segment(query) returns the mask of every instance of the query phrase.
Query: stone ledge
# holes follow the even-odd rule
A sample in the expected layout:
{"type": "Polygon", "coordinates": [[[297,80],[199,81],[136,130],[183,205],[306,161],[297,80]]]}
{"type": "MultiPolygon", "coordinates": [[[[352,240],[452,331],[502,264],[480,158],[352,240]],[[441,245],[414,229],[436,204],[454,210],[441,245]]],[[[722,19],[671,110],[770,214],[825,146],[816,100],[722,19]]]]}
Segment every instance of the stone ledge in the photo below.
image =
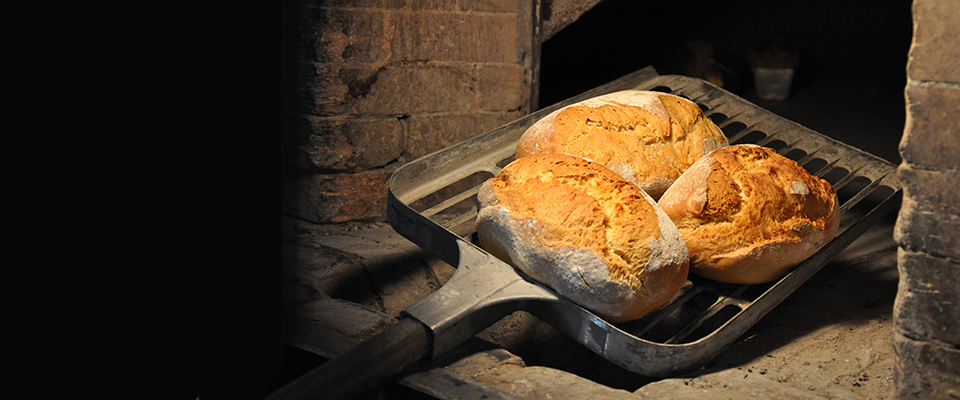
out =
{"type": "Polygon", "coordinates": [[[813,391],[806,391],[788,386],[757,373],[749,373],[742,369],[730,369],[708,372],[694,378],[670,379],[649,384],[634,392],[639,398],[688,400],[702,400],[707,398],[726,399],[821,399],[825,398],[813,391]]]}
{"type": "Polygon", "coordinates": [[[955,23],[960,17],[960,3],[953,1],[925,0],[914,0],[912,7],[914,26],[914,35],[908,58],[907,72],[911,79],[960,82],[960,60],[960,49],[957,45],[957,39],[960,35],[960,24],[955,23]]]}
{"type": "Polygon", "coordinates": [[[956,303],[960,296],[960,264],[941,258],[900,248],[898,252],[898,261],[900,276],[898,295],[894,307],[894,315],[897,331],[918,339],[937,340],[960,347],[960,304],[956,303]]]}
{"type": "MultiPolygon", "coordinates": [[[[437,360],[435,365],[462,378],[511,396],[534,399],[579,396],[586,398],[682,398],[700,393],[699,399],[723,399],[732,396],[770,393],[795,398],[887,398],[892,389],[892,326],[889,308],[896,289],[896,256],[888,250],[890,222],[879,225],[829,265],[767,316],[739,342],[719,355],[711,365],[695,374],[662,380],[642,377],[617,368],[526,312],[514,313],[437,360]],[[630,390],[599,382],[605,379],[618,383],[629,379],[630,390]],[[618,377],[597,377],[593,369],[618,377]],[[881,247],[865,245],[880,241],[881,247]],[[547,339],[529,341],[530,336],[547,339]],[[880,256],[864,256],[879,252],[880,256]]],[[[360,325],[377,325],[395,319],[400,310],[447,281],[455,269],[444,263],[435,261],[384,223],[362,224],[319,225],[290,220],[286,238],[298,252],[300,273],[346,275],[346,283],[371,292],[372,304],[362,306],[326,297],[322,290],[313,288],[313,297],[304,297],[300,311],[323,317],[321,324],[339,332],[367,335],[369,331],[360,325]],[[352,314],[360,311],[374,315],[370,318],[358,318],[352,314]]]]}
{"type": "Polygon", "coordinates": [[[895,380],[897,381],[898,397],[902,400],[913,399],[960,398],[960,349],[947,347],[931,342],[915,340],[896,332],[893,339],[895,351],[897,355],[895,380]]]}
{"type": "Polygon", "coordinates": [[[905,90],[906,118],[904,131],[899,147],[904,162],[920,166],[929,170],[960,170],[960,157],[955,141],[960,112],[960,86],[956,85],[922,83],[910,79],[905,90]]]}
{"type": "Polygon", "coordinates": [[[960,171],[946,171],[925,169],[908,163],[903,163],[898,167],[897,174],[904,186],[904,196],[911,198],[918,210],[930,212],[939,211],[947,214],[960,215],[960,202],[955,200],[960,198],[960,171]]]}
{"type": "Polygon", "coordinates": [[[960,261],[960,216],[940,211],[921,211],[917,202],[909,196],[904,195],[894,231],[894,238],[900,246],[913,251],[922,252],[937,256],[960,261]]]}
{"type": "Polygon", "coordinates": [[[331,223],[340,223],[352,221],[386,221],[388,180],[397,166],[389,164],[386,168],[350,173],[327,174],[319,173],[304,173],[297,177],[286,177],[281,182],[281,206],[284,212],[302,219],[320,224],[331,223]],[[380,193],[384,195],[371,195],[380,193]]]}

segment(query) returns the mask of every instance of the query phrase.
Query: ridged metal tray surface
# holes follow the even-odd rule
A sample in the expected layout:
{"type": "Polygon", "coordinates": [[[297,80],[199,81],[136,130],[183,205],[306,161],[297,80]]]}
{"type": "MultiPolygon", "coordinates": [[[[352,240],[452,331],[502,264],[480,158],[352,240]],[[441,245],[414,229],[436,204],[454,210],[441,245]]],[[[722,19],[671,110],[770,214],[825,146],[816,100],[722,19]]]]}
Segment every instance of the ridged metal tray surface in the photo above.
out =
{"type": "Polygon", "coordinates": [[[427,325],[433,333],[433,357],[438,357],[467,338],[514,311],[523,309],[547,322],[606,359],[626,369],[643,375],[663,377],[695,370],[716,356],[870,227],[898,206],[902,187],[896,176],[896,167],[886,161],[777,116],[733,94],[701,80],[683,76],[661,76],[651,66],[466,141],[421,158],[398,169],[389,183],[388,218],[395,231],[458,269],[453,278],[438,291],[405,310],[403,315],[427,325]],[[691,276],[679,295],[671,303],[639,320],[612,325],[520,274],[475,244],[476,194],[482,182],[497,175],[501,168],[514,159],[516,141],[531,124],[559,107],[602,94],[628,89],[651,90],[675,94],[694,101],[723,131],[731,144],[751,143],[775,149],[815,175],[829,181],[837,190],[841,206],[841,223],[837,237],[779,281],[760,285],[730,285],[691,276]]]}

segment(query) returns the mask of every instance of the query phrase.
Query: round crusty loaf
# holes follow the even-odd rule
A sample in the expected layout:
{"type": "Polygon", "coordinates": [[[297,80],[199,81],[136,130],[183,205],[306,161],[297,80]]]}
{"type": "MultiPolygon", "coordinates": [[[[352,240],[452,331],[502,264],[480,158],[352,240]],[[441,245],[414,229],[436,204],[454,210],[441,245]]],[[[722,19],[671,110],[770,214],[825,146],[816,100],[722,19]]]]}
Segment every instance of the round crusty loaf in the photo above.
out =
{"type": "Polygon", "coordinates": [[[563,154],[542,154],[520,158],[507,165],[497,177],[489,179],[481,186],[478,196],[480,207],[476,227],[481,247],[567,298],[612,323],[636,319],[670,301],[678,292],[686,280],[689,268],[689,255],[675,226],[650,197],[636,186],[603,166],[582,158],[563,154]]]}
{"type": "Polygon", "coordinates": [[[778,279],[822,247],[836,235],[839,222],[839,210],[836,193],[831,184],[810,174],[796,163],[771,149],[752,145],[734,145],[714,151],[692,165],[663,195],[658,203],[674,222],[683,236],[691,257],[691,272],[722,282],[746,284],[764,283],[778,279]]]}
{"type": "Polygon", "coordinates": [[[562,153],[584,157],[604,165],[640,187],[655,199],[684,171],[701,156],[728,144],[727,139],[718,127],[704,115],[696,104],[679,96],[652,91],[626,90],[596,97],[558,109],[535,123],[523,133],[517,145],[517,158],[533,154],[550,153],[562,153]]]}

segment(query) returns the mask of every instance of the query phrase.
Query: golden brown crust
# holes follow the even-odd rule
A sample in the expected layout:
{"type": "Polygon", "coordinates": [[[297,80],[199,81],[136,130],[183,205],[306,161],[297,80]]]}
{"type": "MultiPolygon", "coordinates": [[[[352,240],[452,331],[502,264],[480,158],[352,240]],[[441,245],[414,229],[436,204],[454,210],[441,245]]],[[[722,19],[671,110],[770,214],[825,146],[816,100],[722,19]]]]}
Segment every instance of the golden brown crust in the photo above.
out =
{"type": "Polygon", "coordinates": [[[584,157],[606,166],[640,187],[656,199],[682,172],[703,155],[727,144],[726,138],[716,125],[706,117],[695,103],[678,96],[657,92],[630,90],[597,97],[559,109],[531,126],[520,139],[517,146],[517,158],[533,154],[560,153],[584,157]]]}
{"type": "Polygon", "coordinates": [[[679,232],[651,198],[636,186],[603,166],[585,159],[562,154],[541,154],[518,159],[504,168],[500,174],[483,184],[478,197],[481,208],[478,216],[477,229],[481,247],[586,308],[613,322],[635,319],[663,305],[677,293],[687,278],[689,257],[679,232]]]}
{"type": "Polygon", "coordinates": [[[811,175],[795,162],[780,155],[771,149],[750,145],[736,145],[715,151],[697,162],[661,197],[659,204],[675,223],[683,235],[691,256],[691,271],[708,278],[731,283],[760,283],[779,279],[795,266],[818,250],[836,235],[839,221],[836,193],[829,183],[811,175]]]}

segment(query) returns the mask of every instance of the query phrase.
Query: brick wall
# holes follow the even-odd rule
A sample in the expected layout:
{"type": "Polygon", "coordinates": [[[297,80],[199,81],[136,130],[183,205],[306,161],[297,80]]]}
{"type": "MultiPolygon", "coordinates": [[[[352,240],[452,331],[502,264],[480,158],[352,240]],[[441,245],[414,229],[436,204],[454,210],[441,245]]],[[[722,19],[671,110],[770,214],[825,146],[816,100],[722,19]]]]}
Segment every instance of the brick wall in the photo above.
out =
{"type": "Polygon", "coordinates": [[[900,285],[894,308],[895,327],[896,381],[899,399],[960,398],[960,3],[955,1],[913,0],[914,37],[909,56],[905,94],[907,118],[900,149],[903,160],[898,173],[905,186],[904,199],[897,222],[895,237],[899,244],[900,285]]]}
{"type": "Polygon", "coordinates": [[[416,158],[491,129],[529,113],[536,103],[537,54],[539,42],[534,0],[295,0],[284,3],[281,48],[281,204],[283,212],[318,223],[385,220],[387,180],[397,167],[416,158]]]}

